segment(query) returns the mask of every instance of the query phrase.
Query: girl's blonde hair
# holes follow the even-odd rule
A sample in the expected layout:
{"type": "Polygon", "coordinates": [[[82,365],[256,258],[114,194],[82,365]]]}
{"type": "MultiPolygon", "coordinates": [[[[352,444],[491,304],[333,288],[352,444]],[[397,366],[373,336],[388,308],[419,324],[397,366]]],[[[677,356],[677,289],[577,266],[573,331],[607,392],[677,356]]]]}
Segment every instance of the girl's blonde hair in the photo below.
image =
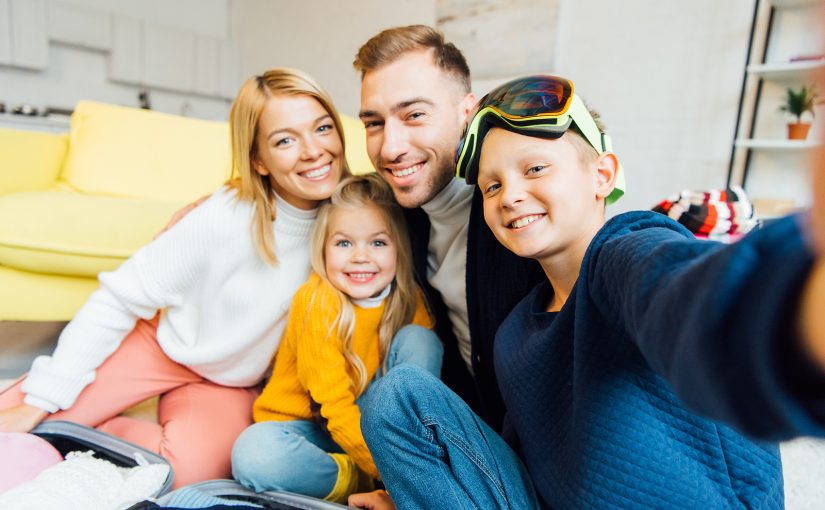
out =
{"type": "MultiPolygon", "coordinates": [[[[412,322],[416,309],[418,295],[422,295],[414,279],[411,254],[406,225],[402,210],[395,200],[392,191],[384,180],[375,173],[359,176],[351,176],[343,179],[329,201],[321,207],[311,235],[311,263],[313,271],[326,283],[330,283],[326,272],[325,247],[329,233],[330,216],[337,208],[352,208],[361,209],[372,206],[376,208],[384,221],[391,241],[395,244],[397,253],[396,272],[379,326],[380,358],[385,363],[392,339],[400,328],[412,322]]],[[[331,335],[337,327],[337,340],[341,342],[344,355],[348,363],[352,386],[357,396],[367,387],[367,373],[363,362],[352,350],[354,323],[354,307],[348,296],[330,284],[340,299],[340,311],[330,330],[331,335]]]]}
{"type": "MultiPolygon", "coordinates": [[[[329,95],[307,74],[299,70],[287,68],[273,68],[258,76],[254,76],[246,80],[241,87],[231,109],[229,122],[230,126],[232,150],[232,172],[229,184],[237,190],[238,199],[253,201],[255,210],[251,225],[252,237],[256,250],[263,260],[272,265],[277,265],[274,236],[271,225],[275,218],[275,193],[269,176],[260,175],[254,168],[252,163],[258,150],[256,137],[260,116],[268,99],[277,95],[305,95],[315,98],[329,114],[333,122],[344,150],[344,137],[341,121],[329,95]]],[[[344,175],[348,175],[349,171],[343,151],[341,155],[344,175]]]]}

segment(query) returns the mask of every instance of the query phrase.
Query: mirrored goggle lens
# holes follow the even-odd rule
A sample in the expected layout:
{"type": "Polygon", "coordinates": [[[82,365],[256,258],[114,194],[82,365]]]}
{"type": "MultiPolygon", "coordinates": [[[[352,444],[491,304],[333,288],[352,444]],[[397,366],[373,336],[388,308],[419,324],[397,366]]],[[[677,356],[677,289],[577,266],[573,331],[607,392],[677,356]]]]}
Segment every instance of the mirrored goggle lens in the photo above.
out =
{"type": "Polygon", "coordinates": [[[491,91],[479,102],[479,110],[491,105],[505,115],[516,117],[532,117],[544,115],[558,115],[567,111],[571,103],[573,92],[573,85],[569,80],[555,76],[547,75],[543,76],[532,76],[511,81],[491,91]]]}

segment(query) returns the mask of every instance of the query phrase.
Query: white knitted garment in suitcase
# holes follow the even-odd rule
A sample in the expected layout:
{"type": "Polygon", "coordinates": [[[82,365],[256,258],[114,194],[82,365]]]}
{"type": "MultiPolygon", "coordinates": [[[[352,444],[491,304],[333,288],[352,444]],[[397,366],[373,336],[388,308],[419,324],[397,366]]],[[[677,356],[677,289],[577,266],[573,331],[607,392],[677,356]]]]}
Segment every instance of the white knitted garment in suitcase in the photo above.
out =
{"type": "Polygon", "coordinates": [[[59,508],[63,510],[82,510],[94,509],[105,510],[119,510],[127,508],[138,502],[149,498],[159,490],[169,473],[169,466],[161,464],[147,464],[145,460],[137,459],[139,465],[133,468],[121,468],[105,460],[94,458],[91,451],[85,452],[71,452],[66,456],[66,460],[43,471],[33,480],[0,495],[0,508],[7,510],[38,510],[46,508],[59,508]]]}

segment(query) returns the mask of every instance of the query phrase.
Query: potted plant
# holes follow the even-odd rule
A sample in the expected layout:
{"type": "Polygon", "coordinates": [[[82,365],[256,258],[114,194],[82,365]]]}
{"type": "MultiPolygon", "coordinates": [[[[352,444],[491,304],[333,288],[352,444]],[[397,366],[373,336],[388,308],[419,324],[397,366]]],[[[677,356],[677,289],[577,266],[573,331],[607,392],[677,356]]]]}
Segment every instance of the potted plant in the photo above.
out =
{"type": "Polygon", "coordinates": [[[802,122],[802,115],[810,111],[811,117],[815,117],[814,106],[823,102],[817,100],[818,96],[814,84],[806,86],[802,86],[798,91],[790,87],[786,89],[786,95],[783,103],[780,107],[780,110],[788,113],[795,117],[796,122],[788,123],[788,138],[792,140],[805,140],[811,125],[810,122],[802,122]]]}

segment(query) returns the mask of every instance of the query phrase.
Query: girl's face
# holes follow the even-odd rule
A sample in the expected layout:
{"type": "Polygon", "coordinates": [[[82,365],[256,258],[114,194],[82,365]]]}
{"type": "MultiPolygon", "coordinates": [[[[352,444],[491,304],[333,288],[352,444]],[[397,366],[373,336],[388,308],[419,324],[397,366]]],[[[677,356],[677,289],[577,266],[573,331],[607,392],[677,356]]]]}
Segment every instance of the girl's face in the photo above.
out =
{"type": "Polygon", "coordinates": [[[302,209],[314,209],[320,201],[330,197],[343,174],[344,154],[341,136],[336,130],[332,118],[319,101],[309,95],[276,95],[268,99],[260,116],[256,136],[257,151],[253,158],[253,167],[261,176],[269,176],[274,189],[287,203],[302,209]]]}
{"type": "Polygon", "coordinates": [[[377,295],[393,281],[396,273],[397,247],[381,214],[375,205],[362,208],[340,207],[331,211],[327,231],[327,238],[324,248],[326,270],[328,279],[334,287],[354,299],[363,299],[377,295]]]}

